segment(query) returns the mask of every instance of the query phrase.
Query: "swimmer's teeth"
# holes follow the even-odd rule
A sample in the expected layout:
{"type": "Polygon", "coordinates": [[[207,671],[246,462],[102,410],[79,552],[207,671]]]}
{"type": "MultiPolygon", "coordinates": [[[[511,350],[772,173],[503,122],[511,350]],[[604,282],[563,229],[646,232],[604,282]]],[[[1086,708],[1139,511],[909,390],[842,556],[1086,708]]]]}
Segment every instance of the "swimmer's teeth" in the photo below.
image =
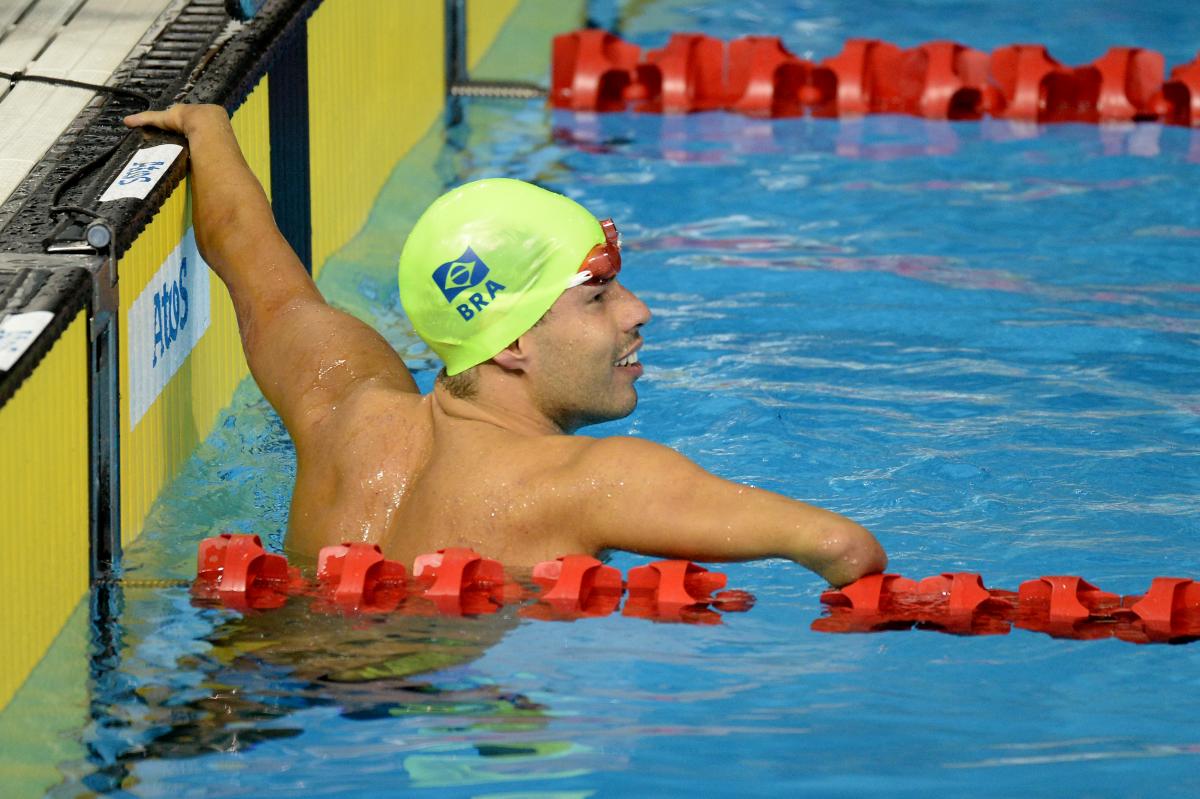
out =
{"type": "Polygon", "coordinates": [[[625,358],[615,363],[615,366],[619,367],[632,365],[638,363],[638,353],[634,352],[625,358]]]}

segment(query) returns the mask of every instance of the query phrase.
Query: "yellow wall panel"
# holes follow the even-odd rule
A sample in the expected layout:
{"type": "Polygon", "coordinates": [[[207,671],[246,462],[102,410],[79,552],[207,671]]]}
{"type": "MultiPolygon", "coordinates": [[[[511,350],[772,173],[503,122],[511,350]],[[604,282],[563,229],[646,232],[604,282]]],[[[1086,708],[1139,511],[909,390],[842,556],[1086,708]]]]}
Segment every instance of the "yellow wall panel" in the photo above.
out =
{"type": "MultiPolygon", "coordinates": [[[[140,533],[146,515],[164,484],[173,478],[199,442],[208,434],[219,411],[230,402],[234,388],[248,374],[232,305],[224,286],[215,274],[210,274],[210,324],[206,333],[136,426],[131,425],[129,346],[129,309],[191,226],[187,181],[180,185],[121,260],[119,267],[120,320],[121,454],[121,515],[123,544],[131,543],[140,533]]],[[[265,78],[233,116],[233,128],[252,169],[270,193],[270,166],[268,88],[265,78]]]]}
{"type": "Polygon", "coordinates": [[[4,630],[4,645],[0,649],[0,708],[4,708],[88,589],[89,548],[88,535],[89,510],[87,316],[81,311],[33,373],[0,412],[0,436],[5,454],[0,460],[0,503],[4,518],[4,548],[0,563],[0,630],[4,630]]]}
{"type": "Polygon", "coordinates": [[[397,161],[424,135],[442,112],[444,91],[444,5],[442,0],[422,0],[402,3],[391,0],[325,0],[308,21],[309,95],[311,167],[312,256],[315,276],[330,254],[351,239],[364,223],[376,197],[397,161]]]}
{"type": "Polygon", "coordinates": [[[511,14],[520,4],[520,0],[490,0],[483,2],[467,2],[467,62],[468,72],[475,69],[481,59],[490,47],[511,14]]]}
{"type": "Polygon", "coordinates": [[[556,35],[581,27],[586,19],[587,0],[556,0],[552,3],[530,0],[516,3],[504,2],[468,3],[468,52],[470,56],[470,77],[475,80],[501,80],[530,81],[544,85],[548,82],[552,38],[556,35]],[[501,9],[509,16],[500,17],[501,9]]]}
{"type": "Polygon", "coordinates": [[[63,779],[58,764],[82,760],[88,755],[77,733],[89,719],[89,684],[90,602],[85,597],[80,599],[54,639],[50,649],[25,680],[16,694],[0,712],[0,759],[3,763],[3,794],[7,797],[40,797],[63,779]]]}

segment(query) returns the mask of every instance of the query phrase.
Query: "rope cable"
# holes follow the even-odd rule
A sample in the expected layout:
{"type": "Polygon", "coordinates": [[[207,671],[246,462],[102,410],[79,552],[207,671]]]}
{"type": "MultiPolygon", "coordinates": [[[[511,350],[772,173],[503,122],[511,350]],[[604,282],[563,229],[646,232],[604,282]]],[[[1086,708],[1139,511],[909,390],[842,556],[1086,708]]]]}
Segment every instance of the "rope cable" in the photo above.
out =
{"type": "MultiPolygon", "coordinates": [[[[118,141],[97,156],[72,172],[57,188],[52,197],[48,214],[53,219],[56,215],[66,213],[76,213],[95,219],[102,218],[97,212],[78,206],[60,204],[64,195],[86,175],[107,161],[135,131],[131,130],[117,140],[118,141]]],[[[144,105],[144,110],[153,106],[154,100],[142,92],[127,88],[88,83],[71,79],[29,74],[19,71],[11,73],[0,72],[0,77],[13,83],[25,81],[79,89],[137,100],[144,105]]]]}

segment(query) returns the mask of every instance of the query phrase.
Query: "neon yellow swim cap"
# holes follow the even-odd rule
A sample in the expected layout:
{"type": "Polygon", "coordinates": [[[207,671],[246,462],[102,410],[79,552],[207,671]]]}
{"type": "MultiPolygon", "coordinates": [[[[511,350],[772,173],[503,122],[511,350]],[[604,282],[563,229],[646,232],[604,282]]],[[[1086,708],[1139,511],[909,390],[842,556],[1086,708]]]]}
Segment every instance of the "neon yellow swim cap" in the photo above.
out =
{"type": "Polygon", "coordinates": [[[399,262],[400,301],[416,332],[442,359],[450,376],[494,357],[532,327],[559,298],[593,247],[606,241],[598,220],[578,203],[566,197],[519,180],[495,178],[470,182],[441,196],[419,218],[406,241],[399,262]]]}

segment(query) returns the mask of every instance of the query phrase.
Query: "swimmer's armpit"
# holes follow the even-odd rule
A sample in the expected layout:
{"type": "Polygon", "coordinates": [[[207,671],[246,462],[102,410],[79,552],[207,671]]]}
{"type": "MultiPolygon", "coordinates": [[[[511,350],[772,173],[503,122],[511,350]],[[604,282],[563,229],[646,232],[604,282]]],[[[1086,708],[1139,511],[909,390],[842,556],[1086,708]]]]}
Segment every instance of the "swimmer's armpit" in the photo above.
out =
{"type": "Polygon", "coordinates": [[[837,586],[885,569],[888,557],[873,535],[862,526],[838,514],[770,492],[734,483],[711,475],[685,457],[668,448],[635,438],[611,438],[591,442],[571,472],[575,488],[566,487],[569,493],[577,494],[578,504],[572,514],[573,525],[593,550],[611,547],[660,556],[706,561],[733,561],[783,556],[805,566],[837,586]]]}

